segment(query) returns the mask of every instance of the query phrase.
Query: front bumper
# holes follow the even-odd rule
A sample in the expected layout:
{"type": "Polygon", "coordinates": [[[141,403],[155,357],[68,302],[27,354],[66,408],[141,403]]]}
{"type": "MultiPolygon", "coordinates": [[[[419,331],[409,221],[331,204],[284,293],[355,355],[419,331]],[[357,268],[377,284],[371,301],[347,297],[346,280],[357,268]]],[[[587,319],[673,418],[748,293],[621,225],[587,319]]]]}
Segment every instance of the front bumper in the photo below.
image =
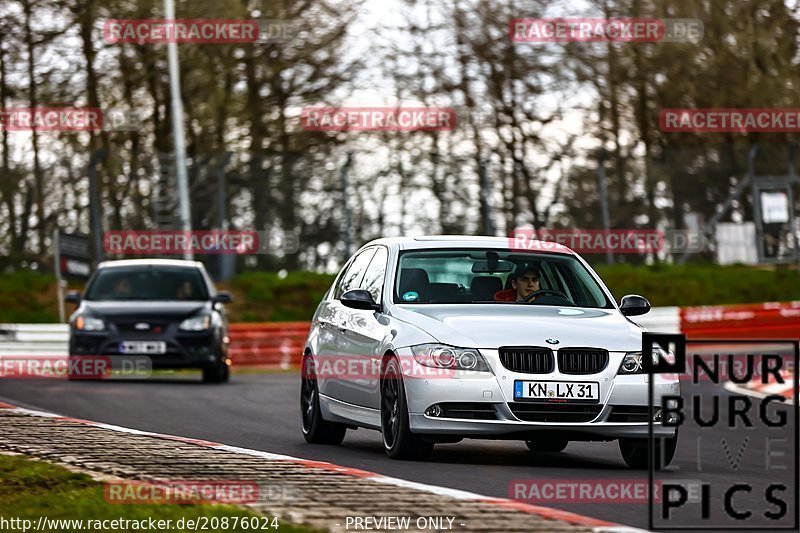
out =
{"type": "Polygon", "coordinates": [[[108,356],[113,359],[129,357],[138,358],[147,357],[154,368],[168,369],[212,367],[228,359],[228,347],[222,334],[214,331],[202,332],[177,332],[169,328],[162,334],[142,334],[120,333],[116,331],[90,332],[71,332],[70,343],[70,355],[108,356]],[[124,353],[120,352],[120,346],[123,341],[151,341],[166,343],[166,353],[148,355],[124,353]]]}
{"type": "MultiPolygon", "coordinates": [[[[619,438],[648,438],[648,423],[614,423],[599,421],[587,423],[538,423],[521,421],[511,416],[505,420],[470,420],[446,418],[435,418],[419,413],[409,414],[410,429],[414,433],[437,435],[453,435],[481,437],[497,437],[526,439],[537,433],[558,434],[569,440],[611,440],[619,438]]],[[[654,437],[669,438],[675,435],[676,428],[653,424],[654,437]]]]}
{"type": "MultiPolygon", "coordinates": [[[[512,372],[500,365],[498,350],[480,350],[493,372],[467,374],[458,372],[445,378],[420,378],[421,373],[408,372],[404,378],[411,431],[415,433],[507,438],[540,432],[563,434],[572,440],[608,440],[618,438],[647,438],[649,430],[648,375],[617,376],[617,372],[623,356],[621,352],[611,354],[609,366],[600,373],[588,375],[563,375],[556,370],[549,374],[529,374],[512,372]],[[600,383],[600,401],[596,404],[515,402],[513,396],[514,380],[538,380],[591,381],[600,383]],[[425,412],[434,404],[455,409],[445,409],[437,417],[425,412]],[[638,413],[628,418],[625,413],[638,413]]],[[[662,396],[680,396],[680,385],[678,380],[655,374],[653,385],[653,406],[661,406],[662,396]]],[[[667,438],[674,436],[676,428],[653,422],[654,436],[667,438]]]]}

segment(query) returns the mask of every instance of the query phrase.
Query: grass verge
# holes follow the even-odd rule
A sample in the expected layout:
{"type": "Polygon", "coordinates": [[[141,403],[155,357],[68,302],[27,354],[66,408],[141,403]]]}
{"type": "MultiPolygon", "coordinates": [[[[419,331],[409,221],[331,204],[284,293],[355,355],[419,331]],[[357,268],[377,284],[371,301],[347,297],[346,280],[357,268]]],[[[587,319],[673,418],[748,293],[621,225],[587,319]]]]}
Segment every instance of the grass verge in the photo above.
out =
{"type": "MultiPolygon", "coordinates": [[[[77,473],[60,466],[18,455],[0,455],[0,531],[23,531],[22,526],[27,521],[29,531],[36,527],[41,516],[45,516],[51,521],[45,530],[52,533],[78,531],[75,523],[54,524],[53,520],[83,520],[83,526],[87,525],[86,520],[111,520],[122,519],[138,521],[157,520],[172,520],[173,528],[162,530],[171,532],[194,531],[193,529],[175,527],[179,520],[207,520],[238,517],[254,520],[261,516],[239,507],[230,505],[204,504],[166,505],[137,504],[133,505],[113,504],[105,501],[103,484],[82,473],[77,473]],[[13,518],[20,521],[10,523],[13,518]]],[[[311,529],[276,522],[277,528],[270,527],[267,531],[283,531],[289,533],[309,533],[311,529]]],[[[209,529],[205,531],[217,531],[236,532],[253,530],[227,527],[209,529]]],[[[115,527],[107,531],[144,531],[131,528],[115,527]]],[[[258,522],[260,527],[263,523],[263,517],[258,522]]]]}

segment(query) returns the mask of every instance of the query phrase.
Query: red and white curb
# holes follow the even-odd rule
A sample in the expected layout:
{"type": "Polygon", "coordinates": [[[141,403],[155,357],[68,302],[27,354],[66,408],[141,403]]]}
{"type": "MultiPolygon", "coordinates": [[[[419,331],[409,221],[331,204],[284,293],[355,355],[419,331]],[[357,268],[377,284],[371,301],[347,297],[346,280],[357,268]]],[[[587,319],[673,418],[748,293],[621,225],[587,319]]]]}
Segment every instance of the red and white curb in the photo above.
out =
{"type": "Polygon", "coordinates": [[[558,520],[578,526],[589,527],[597,533],[638,533],[646,530],[616,524],[602,520],[552,508],[529,504],[510,499],[489,497],[461,490],[409,481],[358,469],[336,465],[331,463],[304,459],[198,439],[132,429],[120,426],[63,416],[52,413],[24,408],[0,402],[0,408],[22,414],[84,424],[95,427],[118,432],[170,440],[277,461],[285,461],[311,468],[319,468],[380,483],[418,490],[463,501],[471,501],[476,503],[494,505],[507,509],[540,516],[546,519],[558,520]]]}
{"type": "Polygon", "coordinates": [[[768,396],[777,395],[786,398],[785,404],[790,405],[794,405],[794,396],[795,390],[794,381],[794,377],[792,373],[783,371],[781,375],[783,379],[783,383],[777,382],[771,374],[768,383],[762,383],[761,377],[756,378],[745,384],[738,384],[728,381],[723,387],[728,391],[736,394],[740,394],[762,399],[768,396]]]}

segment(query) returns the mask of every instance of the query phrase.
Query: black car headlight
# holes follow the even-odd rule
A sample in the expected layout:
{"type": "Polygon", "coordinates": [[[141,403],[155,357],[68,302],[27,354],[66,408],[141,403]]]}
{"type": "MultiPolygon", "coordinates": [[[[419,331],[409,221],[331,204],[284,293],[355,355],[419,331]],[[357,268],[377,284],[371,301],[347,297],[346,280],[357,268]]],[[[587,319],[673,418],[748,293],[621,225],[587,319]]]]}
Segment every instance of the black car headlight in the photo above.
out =
{"type": "MultiPolygon", "coordinates": [[[[618,371],[618,375],[626,375],[641,374],[645,373],[643,367],[642,359],[644,354],[640,351],[638,352],[630,352],[626,353],[618,371]]],[[[674,355],[671,353],[657,347],[653,347],[652,354],[652,358],[653,366],[657,364],[662,357],[667,361],[674,362],[674,355]]]]}
{"type": "Polygon", "coordinates": [[[424,344],[411,347],[412,353],[417,363],[424,366],[436,368],[448,368],[457,370],[480,371],[490,371],[488,365],[483,357],[477,349],[467,348],[460,348],[447,345],[437,344],[424,344]]]}
{"type": "Polygon", "coordinates": [[[192,331],[196,332],[203,331],[207,331],[210,327],[211,323],[211,319],[210,315],[198,315],[184,320],[179,324],[179,329],[185,331],[192,331]]]}
{"type": "Polygon", "coordinates": [[[79,315],[75,320],[74,325],[76,330],[81,331],[102,331],[106,329],[105,323],[102,319],[84,315],[79,315]]]}

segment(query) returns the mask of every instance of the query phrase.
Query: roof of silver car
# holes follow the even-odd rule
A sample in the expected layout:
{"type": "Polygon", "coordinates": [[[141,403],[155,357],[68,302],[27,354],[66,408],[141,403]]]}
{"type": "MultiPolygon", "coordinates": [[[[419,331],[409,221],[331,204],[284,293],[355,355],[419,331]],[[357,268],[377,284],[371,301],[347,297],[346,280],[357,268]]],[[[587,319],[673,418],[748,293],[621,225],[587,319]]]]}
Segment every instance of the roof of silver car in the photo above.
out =
{"type": "Polygon", "coordinates": [[[129,266],[158,265],[161,266],[198,267],[202,267],[202,263],[197,261],[170,259],[143,258],[141,259],[132,259],[105,261],[98,264],[98,268],[124,267],[129,266]]]}
{"type": "Polygon", "coordinates": [[[401,249],[448,248],[505,248],[511,251],[549,252],[575,255],[574,251],[567,247],[554,242],[530,240],[520,241],[516,244],[510,237],[472,236],[458,235],[431,235],[433,236],[399,237],[383,238],[371,241],[367,244],[375,244],[396,245],[401,249]]]}

